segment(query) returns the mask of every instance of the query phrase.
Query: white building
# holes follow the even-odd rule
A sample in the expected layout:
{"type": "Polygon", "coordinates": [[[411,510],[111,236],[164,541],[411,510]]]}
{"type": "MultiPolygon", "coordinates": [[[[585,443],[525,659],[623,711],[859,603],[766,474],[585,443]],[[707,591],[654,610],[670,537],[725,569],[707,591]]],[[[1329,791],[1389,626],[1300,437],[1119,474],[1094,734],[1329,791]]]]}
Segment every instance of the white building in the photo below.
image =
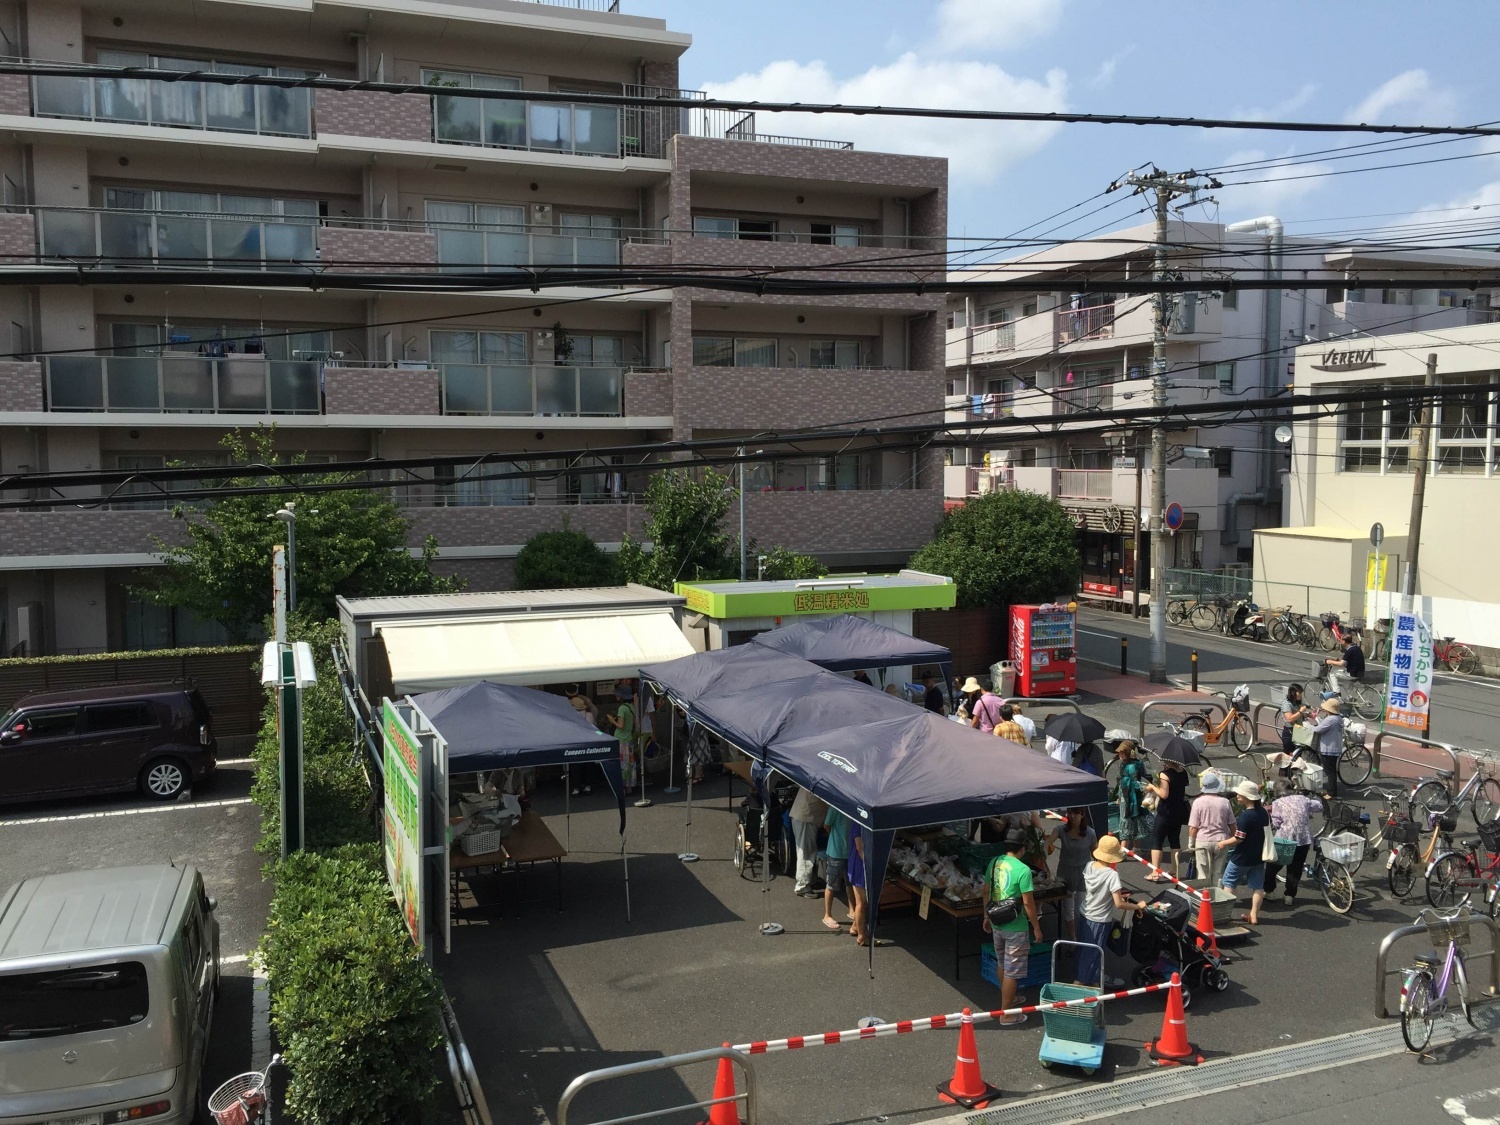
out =
{"type": "MultiPolygon", "coordinates": [[[[1191,405],[1268,397],[1285,392],[1294,348],[1306,341],[1393,332],[1411,326],[1440,330],[1491,320],[1490,294],[1458,287],[1450,291],[1370,290],[1343,287],[1346,276],[1378,273],[1391,257],[1361,246],[1330,250],[1324,240],[1284,238],[1272,219],[1239,233],[1223,225],[1171,222],[1168,232],[1171,266],[1188,280],[1202,279],[1202,290],[1175,297],[1168,330],[1169,404],[1191,405]],[[1297,281],[1327,279],[1328,286],[1306,290],[1224,292],[1223,280],[1239,271],[1259,279],[1268,268],[1297,281]]],[[[1151,276],[1154,228],[1145,224],[954,275],[956,281],[1030,281],[1036,289],[972,294],[950,301],[947,354],[949,421],[1029,418],[1048,423],[1080,410],[1149,407],[1153,300],[1150,296],[1077,294],[1081,275],[1093,282],[1151,276]]],[[[1097,593],[1129,599],[1139,496],[1150,496],[1149,470],[1138,487],[1133,453],[1139,440],[1149,457],[1148,431],[1037,438],[1026,431],[996,428],[970,450],[955,450],[945,475],[948,505],[993,488],[1021,488],[1057,497],[1072,511],[1081,531],[1085,582],[1097,593]]],[[[1184,508],[1184,524],[1168,549],[1169,567],[1250,571],[1253,529],[1281,524],[1281,485],[1287,458],[1274,439],[1275,416],[1263,416],[1247,424],[1172,432],[1167,497],[1184,508]],[[1210,451],[1207,459],[1182,455],[1193,447],[1210,451]]],[[[1488,263],[1492,257],[1458,250],[1400,256],[1402,267],[1488,263]]]]}
{"type": "MultiPolygon", "coordinates": [[[[1256,531],[1255,573],[1268,601],[1291,601],[1298,583],[1346,589],[1349,607],[1373,621],[1388,616],[1405,571],[1412,492],[1413,406],[1373,399],[1332,416],[1294,424],[1284,495],[1286,528],[1256,531]],[[1386,532],[1381,553],[1389,555],[1381,590],[1367,594],[1371,526],[1379,521],[1386,532]]],[[[1439,636],[1452,635],[1473,646],[1500,650],[1500,588],[1494,579],[1494,561],[1500,554],[1500,464],[1496,394],[1479,392],[1446,399],[1434,411],[1416,587],[1417,605],[1439,636]]],[[[1307,345],[1296,350],[1295,383],[1297,393],[1337,392],[1420,383],[1430,356],[1435,356],[1440,387],[1500,382],[1500,323],[1446,329],[1424,329],[1338,345],[1307,345]]]]}

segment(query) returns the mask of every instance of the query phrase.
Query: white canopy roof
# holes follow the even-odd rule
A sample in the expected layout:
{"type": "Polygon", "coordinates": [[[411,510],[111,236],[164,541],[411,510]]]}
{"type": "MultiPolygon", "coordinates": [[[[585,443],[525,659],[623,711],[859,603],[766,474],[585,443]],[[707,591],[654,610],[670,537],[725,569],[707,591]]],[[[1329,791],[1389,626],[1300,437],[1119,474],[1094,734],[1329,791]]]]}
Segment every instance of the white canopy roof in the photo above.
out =
{"type": "Polygon", "coordinates": [[[385,645],[394,687],[397,693],[417,693],[484,680],[517,685],[538,685],[595,679],[634,678],[641,666],[693,654],[695,650],[684,637],[670,610],[612,615],[587,615],[495,620],[473,620],[438,623],[376,625],[385,645]]]}

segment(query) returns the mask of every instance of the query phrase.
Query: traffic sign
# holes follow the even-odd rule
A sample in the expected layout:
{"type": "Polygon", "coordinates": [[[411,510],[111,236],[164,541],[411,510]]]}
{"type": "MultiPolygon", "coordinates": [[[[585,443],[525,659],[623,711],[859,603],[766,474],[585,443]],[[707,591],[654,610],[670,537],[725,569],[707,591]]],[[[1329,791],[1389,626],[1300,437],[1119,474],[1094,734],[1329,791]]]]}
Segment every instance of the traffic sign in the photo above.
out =
{"type": "Polygon", "coordinates": [[[1373,547],[1378,551],[1383,542],[1384,533],[1383,524],[1378,521],[1372,525],[1370,532],[1370,541],[1373,547]]]}
{"type": "Polygon", "coordinates": [[[1182,526],[1184,515],[1182,507],[1175,502],[1166,506],[1164,517],[1165,527],[1174,532],[1182,526]]]}

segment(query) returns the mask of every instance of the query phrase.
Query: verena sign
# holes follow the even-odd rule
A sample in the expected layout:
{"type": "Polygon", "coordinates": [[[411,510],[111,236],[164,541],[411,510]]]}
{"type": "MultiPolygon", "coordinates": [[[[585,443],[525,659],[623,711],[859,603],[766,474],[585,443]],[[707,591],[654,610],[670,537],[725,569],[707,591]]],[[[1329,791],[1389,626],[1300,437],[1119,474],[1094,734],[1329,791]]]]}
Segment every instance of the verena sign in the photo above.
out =
{"type": "Polygon", "coordinates": [[[1314,370],[1343,372],[1361,370],[1385,365],[1375,359],[1375,349],[1371,347],[1362,349],[1331,350],[1322,354],[1320,363],[1311,365],[1314,370]]]}

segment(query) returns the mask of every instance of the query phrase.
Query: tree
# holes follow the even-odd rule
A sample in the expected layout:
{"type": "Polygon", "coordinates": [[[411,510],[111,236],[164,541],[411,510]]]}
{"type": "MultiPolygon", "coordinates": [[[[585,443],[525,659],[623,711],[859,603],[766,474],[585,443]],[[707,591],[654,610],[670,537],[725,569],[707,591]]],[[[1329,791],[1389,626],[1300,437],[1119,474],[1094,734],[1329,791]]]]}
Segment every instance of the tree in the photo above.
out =
{"type": "Polygon", "coordinates": [[[1058,596],[1075,592],[1081,575],[1081,563],[1074,523],[1060,504],[1050,498],[1024,491],[1006,490],[971,499],[945,515],[933,540],[912,556],[911,568],[950,576],[956,581],[958,608],[1002,608],[1010,605],[1049,601],[1058,596]]]}
{"type": "Polygon", "coordinates": [[[596,587],[616,584],[618,580],[616,561],[584,533],[565,528],[561,530],[542,532],[532,537],[522,548],[515,559],[515,584],[517,589],[550,589],[596,587]]]}
{"type": "MultiPolygon", "coordinates": [[[[286,540],[286,524],[269,516],[289,502],[296,502],[296,591],[298,612],[312,621],[336,617],[335,595],[351,597],[448,592],[461,588],[461,580],[435,575],[430,567],[437,552],[437,541],[429,535],[418,558],[405,549],[409,524],[395,504],[377,489],[351,489],[301,495],[290,486],[282,493],[215,498],[199,511],[178,507],[173,514],[187,523],[188,543],[175,546],[158,539],[165,565],[161,573],[137,592],[157,604],[188,607],[201,618],[220,622],[237,642],[256,638],[272,609],[271,549],[286,540]]],[[[235,464],[275,463],[274,431],[260,428],[247,438],[235,430],[221,440],[235,464]]],[[[343,473],[299,477],[299,484],[328,483],[349,480],[343,473]]],[[[267,486],[267,478],[235,478],[224,481],[225,488],[267,486]]]]}
{"type": "Polygon", "coordinates": [[[763,552],[755,550],[752,541],[752,556],[756,561],[758,574],[765,580],[786,580],[825,578],[829,572],[819,559],[813,556],[794,552],[788,548],[780,546],[773,547],[763,552]]]}
{"type": "Polygon", "coordinates": [[[738,577],[739,567],[736,538],[725,533],[720,525],[736,492],[730,485],[730,478],[707,468],[699,479],[685,470],[665,470],[652,478],[643,497],[648,514],[643,534],[652,541],[652,549],[648,552],[627,534],[623,541],[619,557],[620,571],[626,580],[670,591],[677,580],[695,581],[738,577]]]}

